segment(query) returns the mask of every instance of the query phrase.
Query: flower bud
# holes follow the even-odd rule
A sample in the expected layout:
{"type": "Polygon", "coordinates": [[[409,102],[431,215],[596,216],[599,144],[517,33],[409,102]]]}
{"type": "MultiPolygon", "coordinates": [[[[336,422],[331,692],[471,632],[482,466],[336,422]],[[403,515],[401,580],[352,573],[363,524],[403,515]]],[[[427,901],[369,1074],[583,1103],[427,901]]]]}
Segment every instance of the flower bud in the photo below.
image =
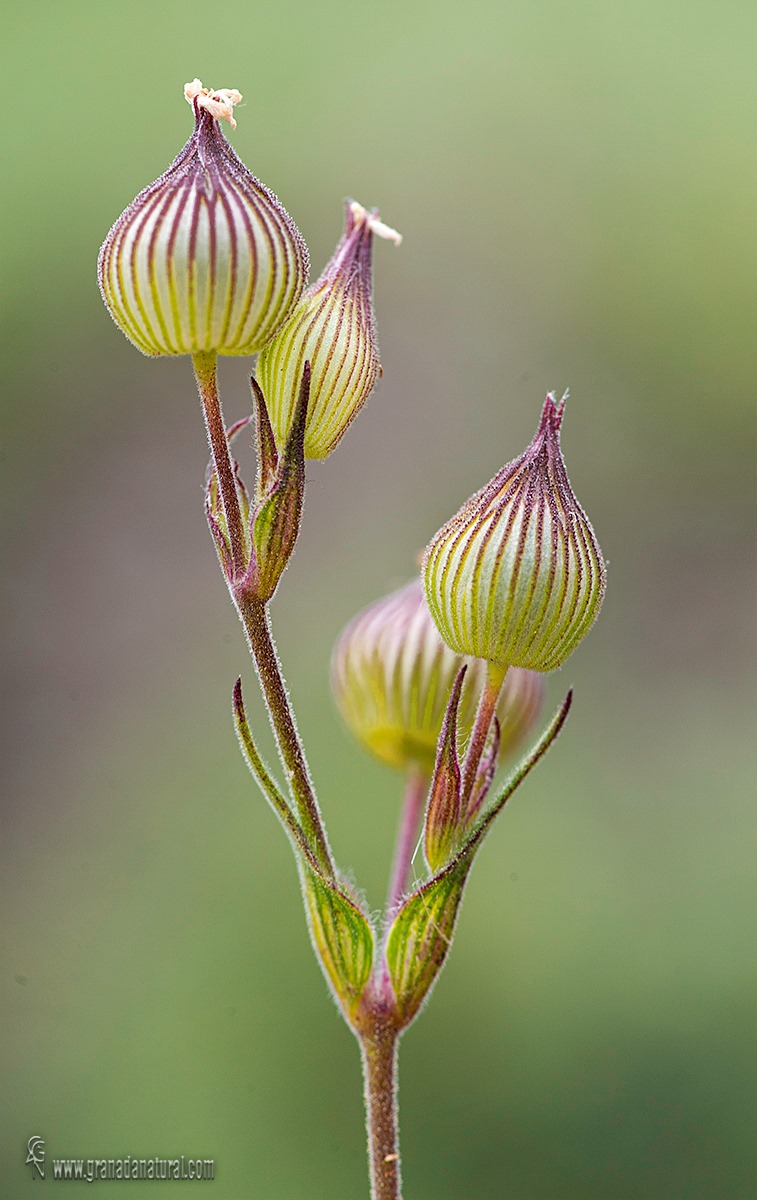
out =
{"type": "Polygon", "coordinates": [[[305,452],[308,458],[323,459],[333,450],[368,397],[381,373],[373,310],[372,285],[372,238],[374,233],[399,243],[401,236],[379,221],[377,212],[369,213],[356,202],[347,202],[345,233],[319,280],[307,290],[282,329],[260,354],[256,376],[263,392],[278,446],[284,445],[291,425],[304,362],[311,361],[311,400],[306,431],[305,452]]]}
{"type": "Polygon", "coordinates": [[[234,129],[233,106],[242,99],[238,91],[209,91],[197,79],[185,86],[185,97],[194,107],[196,130],[166,173],[139,194],[112,227],[99,253],[98,272],[102,296],[116,324],[140,350],[149,355],[174,355],[212,351],[226,355],[246,355],[257,351],[273,336],[299,298],[307,278],[309,258],[303,238],[275,195],[251,174],[231,148],[220,129],[219,119],[227,119],[234,129]]]}
{"type": "Polygon", "coordinates": [[[575,497],[566,472],[558,438],[567,394],[558,405],[552,393],[547,396],[536,435],[524,454],[507,465],[438,532],[428,548],[422,569],[429,609],[446,644],[459,654],[471,654],[503,666],[519,666],[546,672],[562,664],[595,621],[605,592],[606,568],[590,522],[575,497]]]}
{"type": "MultiPolygon", "coordinates": [[[[419,579],[365,609],[345,628],[335,647],[332,662],[332,688],[342,717],[357,739],[381,761],[404,771],[415,769],[431,774],[446,708],[455,679],[466,660],[453,653],[442,641],[428,612],[419,579]]],[[[501,731],[501,749],[509,754],[536,721],[545,689],[540,676],[528,671],[508,671],[496,709],[501,731]]],[[[459,704],[457,731],[461,739],[467,738],[473,726],[480,693],[484,685],[487,665],[479,660],[470,660],[459,704]]]]}

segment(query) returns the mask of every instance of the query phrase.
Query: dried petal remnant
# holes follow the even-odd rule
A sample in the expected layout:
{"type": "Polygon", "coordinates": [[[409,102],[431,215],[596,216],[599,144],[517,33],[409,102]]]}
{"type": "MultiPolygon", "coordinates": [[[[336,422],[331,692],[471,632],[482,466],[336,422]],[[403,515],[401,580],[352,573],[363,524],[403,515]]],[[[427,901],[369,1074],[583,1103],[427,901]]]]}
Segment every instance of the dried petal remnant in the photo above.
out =
{"type": "Polygon", "coordinates": [[[198,107],[205,108],[215,119],[226,119],[234,130],[237,122],[233,116],[233,107],[242,101],[243,96],[235,89],[224,89],[216,90],[204,88],[200,80],[195,79],[184,86],[184,96],[188,103],[193,104],[196,100],[198,107]]]}

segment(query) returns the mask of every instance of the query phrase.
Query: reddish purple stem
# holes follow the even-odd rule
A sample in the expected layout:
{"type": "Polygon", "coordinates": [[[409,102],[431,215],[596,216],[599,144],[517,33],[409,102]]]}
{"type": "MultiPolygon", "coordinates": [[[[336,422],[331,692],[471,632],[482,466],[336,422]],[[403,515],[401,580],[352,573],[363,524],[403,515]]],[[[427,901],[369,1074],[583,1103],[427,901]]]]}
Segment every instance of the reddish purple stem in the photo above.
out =
{"type": "Polygon", "coordinates": [[[427,775],[420,771],[410,774],[407,780],[404,801],[398,831],[387,905],[387,915],[395,912],[408,889],[413,855],[417,844],[429,781],[427,775]]]}

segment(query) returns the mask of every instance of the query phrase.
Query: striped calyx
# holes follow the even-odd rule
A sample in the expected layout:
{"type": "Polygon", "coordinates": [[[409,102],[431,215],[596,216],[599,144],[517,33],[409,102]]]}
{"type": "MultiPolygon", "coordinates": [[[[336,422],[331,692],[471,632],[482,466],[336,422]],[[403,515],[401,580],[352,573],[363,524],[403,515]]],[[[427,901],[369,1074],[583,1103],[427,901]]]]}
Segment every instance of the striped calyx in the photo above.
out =
{"type": "Polygon", "coordinates": [[[547,672],[561,665],[593,624],[605,595],[606,569],[592,526],[571,489],[558,439],[567,393],[558,405],[553,394],[547,396],[536,435],[524,454],[506,466],[437,533],[426,552],[423,567],[424,584],[430,611],[445,642],[459,654],[471,654],[504,666],[519,666],[547,672]]]}
{"type": "Polygon", "coordinates": [[[290,428],[305,361],[311,362],[311,399],[306,430],[305,453],[307,458],[320,459],[331,453],[370,394],[381,373],[373,309],[372,284],[372,234],[400,242],[401,236],[380,221],[376,212],[369,213],[357,202],[347,202],[345,231],[336,251],[318,281],[307,290],[281,330],[262,352],[257,364],[257,377],[265,398],[277,443],[283,446],[290,428]]]}
{"type": "MultiPolygon", "coordinates": [[[[487,674],[484,661],[464,659],[452,652],[441,639],[427,609],[419,579],[366,608],[343,630],[332,656],[332,689],[343,720],[359,741],[380,760],[402,771],[419,770],[430,775],[434,767],[437,745],[452,687],[463,663],[469,663],[459,705],[457,729],[460,738],[467,738],[473,726],[477,704],[487,674]]],[[[496,709],[501,731],[500,752],[510,753],[530,729],[538,716],[543,696],[543,680],[531,671],[511,670],[507,675],[496,709]]]]}
{"type": "Polygon", "coordinates": [[[195,111],[195,132],[167,171],[137,196],[111,228],[99,253],[98,272],[102,296],[116,324],[141,351],[149,355],[175,355],[213,351],[227,356],[256,353],[274,335],[302,294],[308,275],[309,257],[303,238],[275,195],[249,172],[223,136],[218,119],[227,119],[234,128],[233,107],[242,97],[235,90],[209,91],[196,80],[185,86],[185,96],[195,111]]]}

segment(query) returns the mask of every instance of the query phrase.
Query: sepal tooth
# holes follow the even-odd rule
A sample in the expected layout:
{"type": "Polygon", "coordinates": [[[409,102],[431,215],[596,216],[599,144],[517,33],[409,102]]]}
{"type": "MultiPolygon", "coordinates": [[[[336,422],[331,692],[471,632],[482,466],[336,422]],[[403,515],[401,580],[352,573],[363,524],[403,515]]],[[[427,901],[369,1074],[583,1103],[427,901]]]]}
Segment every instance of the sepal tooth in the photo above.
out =
{"type": "MultiPolygon", "coordinates": [[[[292,554],[299,531],[304,497],[305,476],[304,461],[304,434],[310,390],[310,366],[305,362],[293,424],[281,455],[277,459],[275,472],[267,490],[257,502],[251,524],[254,559],[253,577],[255,591],[259,599],[267,602],[274,594],[280,578],[292,554]]],[[[272,469],[272,461],[262,458],[258,476],[269,477],[272,469]]],[[[269,447],[265,446],[260,453],[265,456],[269,447]]],[[[262,440],[267,440],[263,431],[262,440]]]]}
{"type": "MultiPolygon", "coordinates": [[[[216,470],[211,460],[208,466],[206,476],[205,507],[206,517],[224,575],[230,582],[233,578],[234,573],[231,543],[216,470]]],[[[232,466],[243,526],[245,530],[249,530],[250,504],[249,496],[241,478],[237,461],[232,458],[232,466]]],[[[241,430],[249,424],[251,418],[247,417],[234,423],[226,432],[227,439],[230,445],[241,430]]]]}
{"type": "Polygon", "coordinates": [[[424,847],[427,864],[434,872],[449,859],[454,851],[460,828],[461,806],[461,773],[457,748],[457,725],[460,696],[467,668],[463,665],[457,675],[447,707],[438,746],[437,757],[429,794],[424,833],[424,847]]]}
{"type": "Polygon", "coordinates": [[[256,484],[256,494],[258,500],[273,487],[279,462],[279,457],[265,399],[258,383],[253,374],[250,379],[256,416],[256,454],[258,469],[256,484]]]}

